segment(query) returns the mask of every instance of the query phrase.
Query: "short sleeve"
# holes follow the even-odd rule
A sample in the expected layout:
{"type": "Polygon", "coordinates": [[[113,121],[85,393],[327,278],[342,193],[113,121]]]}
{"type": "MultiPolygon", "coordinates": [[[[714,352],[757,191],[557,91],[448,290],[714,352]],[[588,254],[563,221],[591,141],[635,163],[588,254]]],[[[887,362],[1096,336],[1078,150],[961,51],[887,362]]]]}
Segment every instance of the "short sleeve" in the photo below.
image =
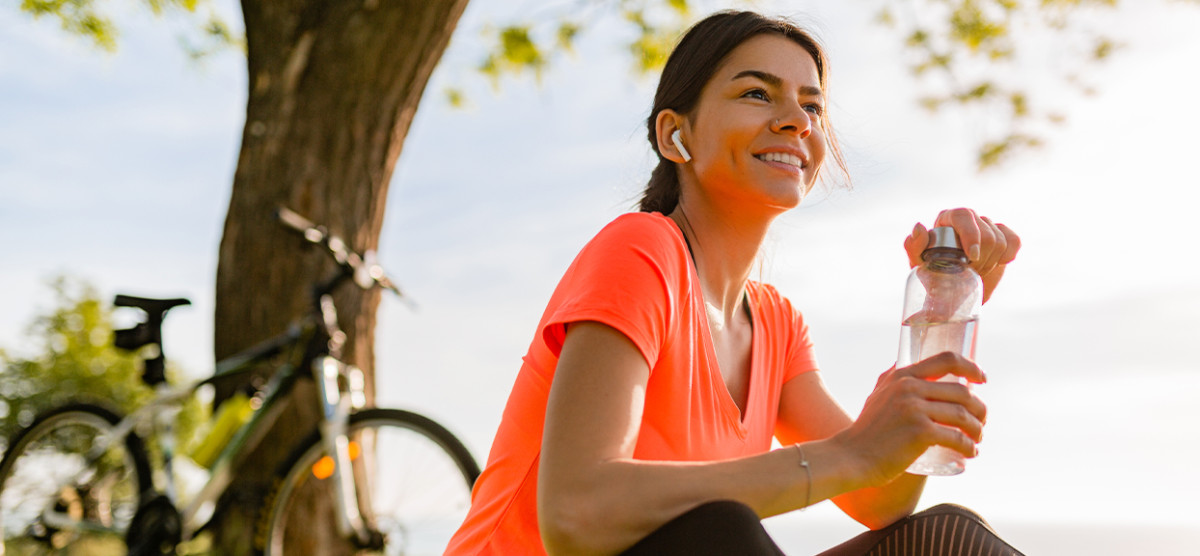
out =
{"type": "Polygon", "coordinates": [[[621,332],[635,344],[651,368],[655,366],[678,311],[678,305],[687,287],[687,268],[686,248],[672,222],[659,214],[632,213],[617,218],[588,243],[570,266],[557,287],[543,321],[542,335],[546,345],[556,358],[560,354],[568,324],[584,321],[600,322],[621,332]]]}
{"type": "Polygon", "coordinates": [[[784,329],[775,331],[778,340],[783,342],[783,363],[782,384],[801,374],[819,369],[818,363],[808,326],[802,314],[793,305],[790,300],[779,293],[774,287],[767,284],[757,284],[761,291],[760,298],[766,310],[772,314],[771,321],[784,329]]]}
{"type": "Polygon", "coordinates": [[[801,374],[819,369],[814,347],[809,333],[809,329],[799,312],[795,312],[795,317],[792,332],[792,341],[789,348],[784,375],[784,383],[801,374]]]}

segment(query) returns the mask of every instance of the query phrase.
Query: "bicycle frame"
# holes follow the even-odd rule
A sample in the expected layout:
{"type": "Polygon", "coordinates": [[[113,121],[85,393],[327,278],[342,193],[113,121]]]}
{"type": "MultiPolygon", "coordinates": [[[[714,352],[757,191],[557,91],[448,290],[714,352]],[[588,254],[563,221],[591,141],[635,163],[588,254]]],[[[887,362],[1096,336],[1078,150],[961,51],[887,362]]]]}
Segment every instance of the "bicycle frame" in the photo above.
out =
{"type": "MultiPolygon", "coordinates": [[[[162,452],[161,458],[166,477],[165,493],[177,509],[179,500],[175,491],[172,464],[174,449],[173,421],[180,405],[201,387],[219,379],[251,371],[255,366],[291,349],[287,360],[280,365],[263,388],[255,396],[258,406],[250,419],[235,431],[212,465],[209,478],[181,512],[182,536],[184,540],[192,538],[211,517],[208,511],[234,479],[233,472],[242,457],[257,447],[285,407],[280,403],[304,375],[303,370],[310,370],[315,381],[322,409],[321,436],[327,452],[332,455],[335,463],[332,476],[339,518],[337,525],[340,534],[347,537],[352,535],[365,544],[371,536],[359,512],[348,441],[345,432],[350,413],[365,406],[361,371],[319,351],[314,357],[307,349],[330,321],[337,325],[331,299],[325,294],[321,302],[324,322],[318,324],[310,318],[293,325],[288,331],[220,362],[213,376],[181,386],[160,385],[158,394],[149,402],[126,417],[105,437],[98,440],[88,457],[89,463],[100,458],[114,442],[121,443],[142,424],[152,423],[162,452]]],[[[80,524],[62,512],[47,507],[41,518],[49,525],[61,528],[81,528],[80,524]]]]}
{"type": "MultiPolygon", "coordinates": [[[[72,480],[79,484],[87,469],[115,442],[122,442],[142,424],[151,423],[161,452],[161,462],[166,476],[165,495],[178,512],[173,465],[175,442],[173,427],[183,401],[193,396],[200,387],[223,378],[253,370],[257,365],[286,352],[286,359],[274,372],[265,386],[256,392],[257,411],[237,429],[210,466],[210,477],[180,514],[183,540],[191,539],[205,524],[212,514],[204,515],[234,480],[234,471],[244,456],[255,449],[279,417],[286,398],[306,371],[313,373],[322,416],[318,427],[323,447],[333,460],[332,480],[339,535],[354,539],[364,547],[378,542],[379,534],[367,526],[361,514],[346,429],[351,413],[366,406],[362,371],[339,360],[346,335],[338,328],[336,311],[330,293],[347,280],[366,290],[378,286],[406,299],[381,269],[350,250],[342,240],[283,207],[276,214],[282,224],[302,234],[307,242],[323,246],[339,265],[336,273],[313,286],[313,310],[283,333],[217,363],[213,376],[176,388],[158,380],[146,383],[155,385],[156,397],[119,422],[107,436],[99,439],[88,456],[88,467],[72,480]]],[[[42,521],[64,529],[83,526],[50,506],[42,512],[42,521]]],[[[157,334],[150,339],[161,342],[157,334]]]]}

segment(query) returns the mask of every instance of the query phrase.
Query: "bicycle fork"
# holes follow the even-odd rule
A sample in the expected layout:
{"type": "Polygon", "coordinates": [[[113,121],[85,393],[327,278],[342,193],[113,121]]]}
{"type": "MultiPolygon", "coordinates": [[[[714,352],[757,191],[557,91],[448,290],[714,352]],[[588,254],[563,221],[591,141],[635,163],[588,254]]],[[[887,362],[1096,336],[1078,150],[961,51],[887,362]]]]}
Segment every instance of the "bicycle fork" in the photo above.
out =
{"type": "MultiPolygon", "coordinates": [[[[378,534],[367,527],[359,508],[359,496],[352,461],[359,454],[352,454],[351,445],[346,433],[350,413],[361,406],[365,398],[362,391],[364,380],[360,369],[346,364],[331,356],[324,356],[313,361],[314,371],[323,407],[324,419],[321,425],[322,441],[327,454],[332,458],[333,468],[330,477],[334,489],[338,531],[344,537],[353,536],[361,546],[370,546],[379,543],[378,534]]],[[[367,496],[367,492],[363,490],[362,495],[367,496]]]]}

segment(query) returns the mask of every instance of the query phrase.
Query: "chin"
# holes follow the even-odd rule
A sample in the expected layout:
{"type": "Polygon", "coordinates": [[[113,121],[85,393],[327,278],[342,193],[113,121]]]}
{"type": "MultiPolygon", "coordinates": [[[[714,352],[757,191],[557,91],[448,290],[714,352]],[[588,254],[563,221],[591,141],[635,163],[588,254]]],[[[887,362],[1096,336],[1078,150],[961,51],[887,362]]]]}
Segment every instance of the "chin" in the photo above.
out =
{"type": "Polygon", "coordinates": [[[781,191],[772,196],[771,205],[784,211],[793,209],[799,206],[807,196],[808,192],[811,188],[803,184],[800,184],[789,187],[786,191],[781,191]]]}

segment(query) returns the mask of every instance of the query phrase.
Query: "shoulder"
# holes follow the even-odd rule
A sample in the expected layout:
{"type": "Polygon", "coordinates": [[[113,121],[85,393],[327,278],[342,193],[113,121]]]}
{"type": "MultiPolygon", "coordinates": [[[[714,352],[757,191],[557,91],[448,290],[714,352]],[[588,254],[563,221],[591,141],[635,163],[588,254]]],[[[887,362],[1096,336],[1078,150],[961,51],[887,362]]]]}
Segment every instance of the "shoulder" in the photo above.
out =
{"type": "Polygon", "coordinates": [[[599,231],[583,250],[583,254],[597,254],[597,252],[611,254],[637,255],[655,260],[686,260],[686,245],[673,221],[659,213],[648,213],[636,212],[623,214],[612,221],[599,231]]]}
{"type": "Polygon", "coordinates": [[[657,360],[659,347],[668,335],[678,309],[678,303],[690,289],[686,246],[673,221],[657,213],[628,213],[617,218],[607,225],[582,249],[568,268],[552,296],[543,320],[543,339],[555,357],[565,341],[565,325],[572,322],[596,321],[614,328],[632,340],[650,363],[657,360]]]}
{"type": "Polygon", "coordinates": [[[752,299],[761,309],[773,311],[796,312],[790,300],[779,292],[773,285],[767,283],[750,280],[748,283],[748,291],[752,299]]]}
{"type": "Polygon", "coordinates": [[[638,243],[657,242],[672,244],[677,243],[679,239],[679,234],[677,228],[671,219],[659,213],[632,212],[620,215],[608,224],[596,235],[596,239],[622,239],[638,243]]]}
{"type": "Polygon", "coordinates": [[[756,333],[761,332],[769,351],[777,353],[786,358],[783,366],[787,369],[783,377],[782,383],[803,372],[819,368],[816,359],[808,326],[801,313],[790,300],[769,284],[751,281],[748,285],[748,290],[758,321],[762,326],[756,329],[756,333]]]}
{"type": "Polygon", "coordinates": [[[802,332],[806,327],[802,314],[793,304],[791,300],[782,294],[773,286],[769,284],[755,281],[749,281],[747,289],[752,303],[762,320],[771,328],[781,333],[802,332]]]}

